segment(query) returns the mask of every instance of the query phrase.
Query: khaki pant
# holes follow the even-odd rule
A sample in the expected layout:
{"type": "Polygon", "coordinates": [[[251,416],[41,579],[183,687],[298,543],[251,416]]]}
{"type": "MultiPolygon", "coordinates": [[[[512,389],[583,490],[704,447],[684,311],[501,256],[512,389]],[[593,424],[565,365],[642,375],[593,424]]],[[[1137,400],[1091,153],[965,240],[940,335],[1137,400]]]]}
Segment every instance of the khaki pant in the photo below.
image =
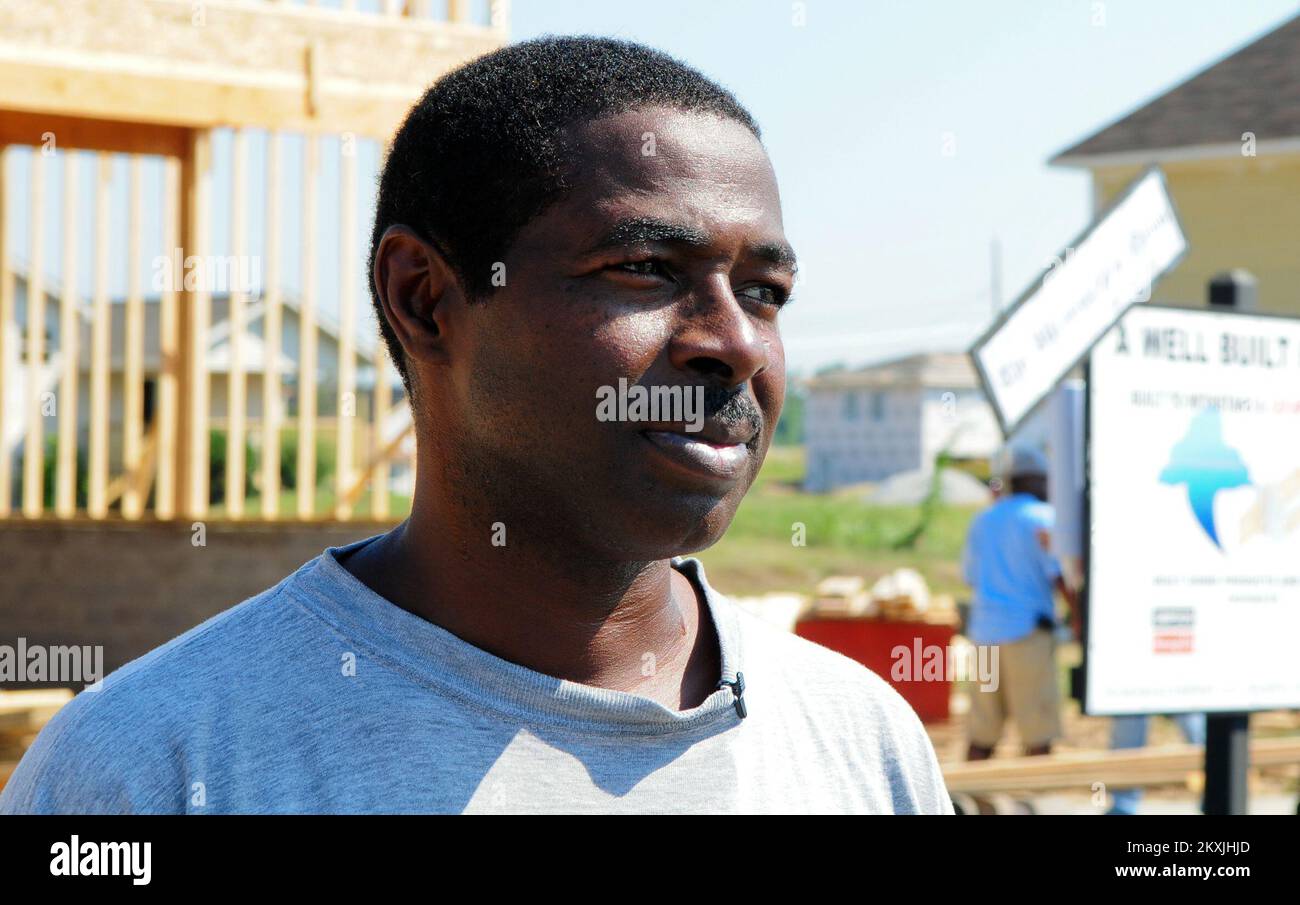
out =
{"type": "Polygon", "coordinates": [[[993,749],[1001,738],[1006,718],[1013,719],[1026,748],[1045,746],[1061,735],[1060,704],[1054,638],[1051,631],[1039,627],[1024,639],[998,646],[998,681],[996,690],[981,690],[977,683],[972,689],[969,722],[970,745],[993,749]]]}

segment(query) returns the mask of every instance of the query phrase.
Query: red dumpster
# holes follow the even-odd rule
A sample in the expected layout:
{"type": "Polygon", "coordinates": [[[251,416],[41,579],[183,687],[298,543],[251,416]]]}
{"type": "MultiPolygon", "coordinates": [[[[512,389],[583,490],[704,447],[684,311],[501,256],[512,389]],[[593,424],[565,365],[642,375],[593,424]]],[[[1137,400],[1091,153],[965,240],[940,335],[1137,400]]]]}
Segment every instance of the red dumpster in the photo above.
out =
{"type": "Polygon", "coordinates": [[[795,626],[796,634],[840,653],[866,666],[892,685],[912,706],[924,722],[940,722],[948,719],[952,677],[945,668],[940,678],[934,679],[932,668],[927,679],[922,671],[924,665],[940,656],[940,663],[947,663],[948,647],[955,633],[954,628],[948,625],[855,618],[818,618],[801,619],[795,626]],[[895,657],[894,652],[901,647],[907,650],[895,657]],[[896,672],[903,678],[895,679],[896,672]]]}

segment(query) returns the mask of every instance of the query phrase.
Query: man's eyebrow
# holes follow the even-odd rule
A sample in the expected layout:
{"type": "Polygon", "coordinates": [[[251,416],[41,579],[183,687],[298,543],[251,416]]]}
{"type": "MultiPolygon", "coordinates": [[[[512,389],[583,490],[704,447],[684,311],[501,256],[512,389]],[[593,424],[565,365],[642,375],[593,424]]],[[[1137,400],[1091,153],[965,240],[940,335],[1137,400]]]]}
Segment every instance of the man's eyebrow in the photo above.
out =
{"type": "Polygon", "coordinates": [[[650,217],[625,218],[614,224],[593,246],[592,251],[606,250],[639,243],[670,242],[699,247],[707,245],[710,240],[708,234],[694,227],[650,217]]]}
{"type": "MultiPolygon", "coordinates": [[[[709,234],[695,227],[651,217],[637,217],[622,220],[614,224],[591,248],[592,252],[602,251],[642,243],[674,243],[695,247],[706,247],[711,241],[709,234]]],[[[790,271],[798,269],[796,257],[791,245],[783,242],[765,242],[748,246],[746,250],[751,255],[790,271]]]]}
{"type": "Polygon", "coordinates": [[[798,269],[797,260],[794,250],[788,243],[761,243],[747,248],[750,254],[786,270],[794,272],[798,269]]]}

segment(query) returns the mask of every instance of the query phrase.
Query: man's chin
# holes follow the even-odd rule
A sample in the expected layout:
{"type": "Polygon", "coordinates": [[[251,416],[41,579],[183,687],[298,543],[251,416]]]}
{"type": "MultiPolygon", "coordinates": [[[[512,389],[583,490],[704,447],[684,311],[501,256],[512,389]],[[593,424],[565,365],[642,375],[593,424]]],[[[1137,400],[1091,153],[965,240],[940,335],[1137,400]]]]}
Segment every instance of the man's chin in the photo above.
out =
{"type": "Polygon", "coordinates": [[[622,522],[620,532],[623,547],[638,559],[649,561],[688,555],[707,549],[722,539],[733,518],[739,502],[729,496],[722,497],[664,492],[659,494],[647,505],[639,505],[637,515],[622,522]]]}

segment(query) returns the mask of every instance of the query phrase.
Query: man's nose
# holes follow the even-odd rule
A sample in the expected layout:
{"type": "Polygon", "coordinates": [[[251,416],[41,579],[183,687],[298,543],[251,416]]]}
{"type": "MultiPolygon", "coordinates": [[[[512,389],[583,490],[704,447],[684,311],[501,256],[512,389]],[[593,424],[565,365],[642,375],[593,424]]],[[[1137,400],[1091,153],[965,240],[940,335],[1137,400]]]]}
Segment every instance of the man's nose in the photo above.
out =
{"type": "Polygon", "coordinates": [[[727,386],[739,386],[769,367],[769,347],[751,317],[737,300],[728,281],[720,275],[702,285],[683,312],[671,345],[670,361],[678,370],[720,381],[727,386]]]}

